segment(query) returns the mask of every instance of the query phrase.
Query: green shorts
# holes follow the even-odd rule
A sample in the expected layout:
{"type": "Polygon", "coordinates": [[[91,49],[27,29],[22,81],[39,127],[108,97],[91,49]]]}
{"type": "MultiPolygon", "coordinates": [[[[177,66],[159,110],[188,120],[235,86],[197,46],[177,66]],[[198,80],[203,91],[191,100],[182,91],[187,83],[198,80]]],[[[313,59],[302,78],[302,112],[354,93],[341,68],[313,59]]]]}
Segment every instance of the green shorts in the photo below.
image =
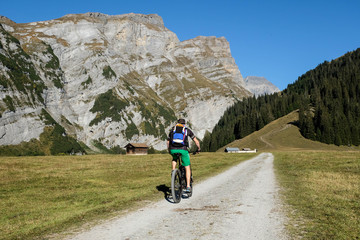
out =
{"type": "Polygon", "coordinates": [[[188,151],[187,150],[179,149],[171,149],[170,152],[173,157],[174,162],[175,161],[177,160],[177,156],[175,156],[176,153],[180,153],[181,154],[182,164],[184,166],[189,166],[190,164],[190,156],[188,151]]]}

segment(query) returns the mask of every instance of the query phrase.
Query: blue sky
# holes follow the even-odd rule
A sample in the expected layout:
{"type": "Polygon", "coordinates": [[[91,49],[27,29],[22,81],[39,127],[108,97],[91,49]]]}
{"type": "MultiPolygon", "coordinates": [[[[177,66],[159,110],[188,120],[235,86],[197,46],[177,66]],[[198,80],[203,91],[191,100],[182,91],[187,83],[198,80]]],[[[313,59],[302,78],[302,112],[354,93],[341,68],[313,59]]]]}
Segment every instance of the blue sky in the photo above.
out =
{"type": "Polygon", "coordinates": [[[117,0],[88,1],[78,0],[47,1],[41,0],[22,0],[12,1],[8,0],[1,3],[0,14],[18,23],[41,21],[54,19],[70,13],[100,12],[111,15],[115,15],[128,13],[157,14],[163,18],[165,26],[176,34],[181,41],[201,36],[209,36],[224,37],[229,41],[232,54],[243,76],[261,76],[266,78],[282,90],[289,84],[295,82],[298,77],[326,60],[330,61],[360,47],[360,0],[230,0],[217,1],[213,0],[184,0],[180,1],[164,0],[131,0],[127,1],[117,0]]]}

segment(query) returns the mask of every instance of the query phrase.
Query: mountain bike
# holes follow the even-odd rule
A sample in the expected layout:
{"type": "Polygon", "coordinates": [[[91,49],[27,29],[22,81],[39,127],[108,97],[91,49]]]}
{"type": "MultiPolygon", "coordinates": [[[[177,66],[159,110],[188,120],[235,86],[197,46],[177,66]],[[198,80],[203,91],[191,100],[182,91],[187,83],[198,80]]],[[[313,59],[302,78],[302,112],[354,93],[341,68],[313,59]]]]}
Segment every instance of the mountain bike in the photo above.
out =
{"type": "MultiPolygon", "coordinates": [[[[187,193],[182,192],[186,187],[187,186],[186,181],[186,172],[185,168],[182,164],[181,157],[181,155],[182,154],[178,153],[174,155],[177,156],[177,166],[179,167],[172,171],[171,178],[171,192],[174,203],[179,203],[184,196],[188,198],[192,196],[193,190],[193,184],[192,169],[191,172],[190,182],[191,192],[187,193]]],[[[194,152],[193,155],[194,155],[199,152],[194,152]]],[[[191,170],[191,165],[190,168],[191,170]]]]}

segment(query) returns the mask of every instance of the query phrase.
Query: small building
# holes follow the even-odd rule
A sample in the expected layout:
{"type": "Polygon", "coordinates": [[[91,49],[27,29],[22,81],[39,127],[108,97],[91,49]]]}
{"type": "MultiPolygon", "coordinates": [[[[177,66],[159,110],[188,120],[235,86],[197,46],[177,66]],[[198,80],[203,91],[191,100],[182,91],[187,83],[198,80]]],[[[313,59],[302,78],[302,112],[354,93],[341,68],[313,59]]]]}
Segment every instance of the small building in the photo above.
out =
{"type": "Polygon", "coordinates": [[[225,147],[225,152],[230,153],[256,153],[257,151],[257,149],[252,150],[249,148],[243,148],[241,151],[239,148],[235,148],[227,147],[226,149],[225,147]]]}
{"type": "Polygon", "coordinates": [[[239,152],[242,153],[256,153],[257,151],[257,149],[244,148],[239,152]]]}
{"type": "Polygon", "coordinates": [[[144,143],[130,143],[125,146],[126,150],[126,154],[133,155],[147,155],[149,147],[144,143]]]}
{"type": "Polygon", "coordinates": [[[227,147],[226,149],[225,147],[225,152],[230,153],[239,153],[240,152],[239,148],[235,148],[227,147]]]}

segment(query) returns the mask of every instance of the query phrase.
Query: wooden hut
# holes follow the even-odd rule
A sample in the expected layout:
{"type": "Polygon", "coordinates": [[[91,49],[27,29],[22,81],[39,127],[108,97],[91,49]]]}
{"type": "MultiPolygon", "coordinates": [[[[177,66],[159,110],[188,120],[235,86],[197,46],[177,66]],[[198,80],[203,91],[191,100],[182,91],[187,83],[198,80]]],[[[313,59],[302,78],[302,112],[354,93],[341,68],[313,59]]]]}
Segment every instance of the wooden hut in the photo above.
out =
{"type": "Polygon", "coordinates": [[[144,143],[130,143],[125,146],[126,150],[126,154],[133,155],[144,155],[148,154],[148,149],[149,147],[144,143]]]}

